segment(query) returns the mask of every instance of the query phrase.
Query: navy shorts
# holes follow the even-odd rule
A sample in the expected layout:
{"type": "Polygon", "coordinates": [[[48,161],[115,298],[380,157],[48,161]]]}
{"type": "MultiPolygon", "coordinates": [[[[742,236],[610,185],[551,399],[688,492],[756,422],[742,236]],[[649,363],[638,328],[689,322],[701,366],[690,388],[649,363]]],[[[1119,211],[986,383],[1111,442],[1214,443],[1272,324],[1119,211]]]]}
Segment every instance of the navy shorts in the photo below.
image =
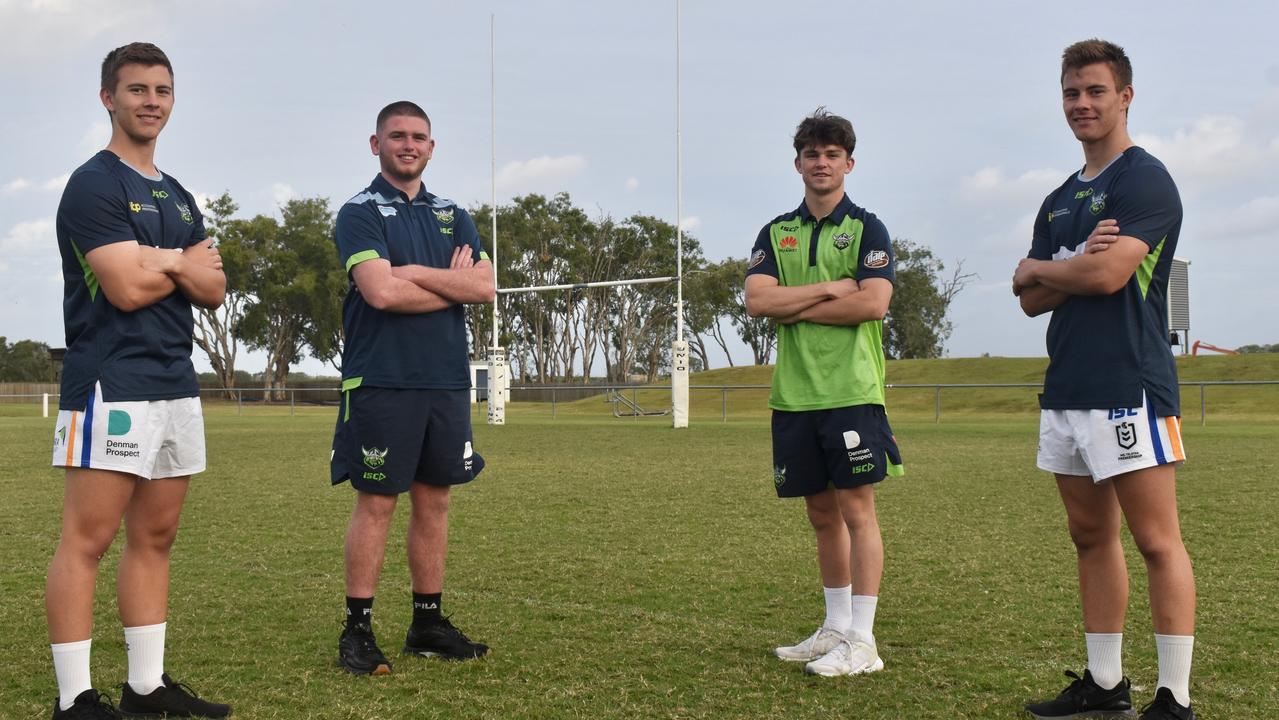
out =
{"type": "Polygon", "coordinates": [[[881,481],[887,476],[903,475],[901,456],[882,405],[858,405],[834,409],[794,412],[773,410],[772,427],[775,489],[779,497],[797,497],[817,494],[832,487],[848,489],[881,481]]]}
{"type": "Polygon", "coordinates": [[[473,450],[469,390],[399,389],[360,387],[345,392],[339,412],[331,456],[331,482],[335,485],[349,479],[356,490],[380,494],[398,494],[408,491],[414,481],[442,487],[470,482],[484,468],[484,460],[473,450]]]}

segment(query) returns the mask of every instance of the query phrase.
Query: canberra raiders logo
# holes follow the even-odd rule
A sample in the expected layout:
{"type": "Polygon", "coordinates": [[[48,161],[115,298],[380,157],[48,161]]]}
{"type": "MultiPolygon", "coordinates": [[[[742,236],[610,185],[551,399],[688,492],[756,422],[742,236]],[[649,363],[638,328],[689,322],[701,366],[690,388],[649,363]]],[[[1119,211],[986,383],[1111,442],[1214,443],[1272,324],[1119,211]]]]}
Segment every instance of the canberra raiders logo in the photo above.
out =
{"type": "Polygon", "coordinates": [[[454,208],[450,208],[446,209],[437,209],[433,211],[438,221],[444,224],[451,224],[454,220],[454,208]]]}
{"type": "Polygon", "coordinates": [[[385,464],[385,458],[390,448],[379,450],[375,448],[370,449],[361,447],[364,459],[364,464],[373,469],[379,468],[385,464]]]}
{"type": "Polygon", "coordinates": [[[1106,193],[1101,193],[1093,196],[1089,209],[1090,212],[1095,215],[1100,213],[1105,209],[1107,196],[1106,193]]]}
{"type": "Polygon", "coordinates": [[[846,249],[850,244],[853,238],[852,235],[845,233],[841,233],[834,236],[833,243],[836,248],[840,250],[846,249]]]}
{"type": "Polygon", "coordinates": [[[786,481],[787,468],[784,466],[775,466],[773,479],[776,487],[781,487],[786,481]]]}

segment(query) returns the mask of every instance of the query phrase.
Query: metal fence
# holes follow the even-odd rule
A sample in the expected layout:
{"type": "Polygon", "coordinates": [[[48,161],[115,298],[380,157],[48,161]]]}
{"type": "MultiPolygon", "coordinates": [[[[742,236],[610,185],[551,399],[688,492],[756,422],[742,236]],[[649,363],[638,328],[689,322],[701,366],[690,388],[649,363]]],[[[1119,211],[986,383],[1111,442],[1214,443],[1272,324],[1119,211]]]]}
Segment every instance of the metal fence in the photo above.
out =
{"type": "MultiPolygon", "coordinates": [[[[646,413],[640,405],[639,392],[670,391],[670,385],[622,384],[541,385],[511,385],[511,401],[516,403],[549,404],[550,416],[555,419],[560,405],[595,396],[614,405],[613,414],[620,417],[637,417],[660,413],[656,406],[646,413]]],[[[202,388],[200,393],[205,402],[235,404],[238,415],[253,407],[288,408],[291,416],[301,407],[336,406],[341,402],[341,389],[335,386],[300,388],[202,388]]],[[[933,422],[941,422],[944,390],[949,394],[984,389],[1014,389],[1037,390],[1043,386],[1038,383],[939,383],[895,384],[886,384],[888,390],[932,390],[933,422]]],[[[1200,426],[1207,424],[1209,388],[1235,388],[1279,385],[1279,380],[1240,380],[1236,381],[1184,381],[1180,383],[1184,404],[1188,388],[1197,388],[1200,426]]],[[[45,415],[57,406],[58,392],[11,392],[11,386],[1,387],[0,403],[41,405],[45,415]]],[[[689,385],[690,392],[719,392],[720,421],[727,421],[729,414],[729,396],[733,391],[768,390],[771,386],[762,384],[739,385],[689,385]]],[[[477,402],[477,413],[483,402],[477,402]]]]}

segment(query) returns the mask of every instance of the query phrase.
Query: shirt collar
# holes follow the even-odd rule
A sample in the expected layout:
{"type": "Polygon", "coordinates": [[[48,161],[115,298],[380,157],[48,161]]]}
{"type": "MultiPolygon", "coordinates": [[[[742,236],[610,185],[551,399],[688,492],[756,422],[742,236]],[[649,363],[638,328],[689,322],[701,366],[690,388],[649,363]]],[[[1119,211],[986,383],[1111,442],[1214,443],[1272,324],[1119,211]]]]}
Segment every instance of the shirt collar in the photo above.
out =
{"type": "Polygon", "coordinates": [[[385,197],[398,197],[407,202],[415,202],[420,200],[429,203],[435,197],[431,193],[427,192],[424,183],[420,186],[418,195],[410,200],[404,192],[390,183],[379,172],[373,180],[368,189],[381,194],[385,197]]]}
{"type": "MultiPolygon", "coordinates": [[[[840,201],[829,216],[830,221],[837,224],[842,222],[852,211],[853,205],[846,192],[840,201]]],[[[805,200],[801,202],[798,212],[802,220],[808,222],[815,222],[820,219],[814,217],[812,213],[809,209],[805,200]]]]}

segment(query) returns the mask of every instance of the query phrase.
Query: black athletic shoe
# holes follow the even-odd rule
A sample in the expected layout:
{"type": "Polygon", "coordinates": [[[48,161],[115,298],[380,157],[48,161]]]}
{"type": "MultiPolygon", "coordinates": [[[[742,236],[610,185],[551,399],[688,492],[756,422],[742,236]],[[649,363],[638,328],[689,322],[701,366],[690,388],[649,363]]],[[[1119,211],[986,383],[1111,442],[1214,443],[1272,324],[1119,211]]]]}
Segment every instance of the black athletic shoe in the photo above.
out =
{"type": "Polygon", "coordinates": [[[390,663],[377,645],[374,634],[369,624],[363,622],[347,623],[339,639],[337,665],[347,671],[355,674],[374,675],[389,675],[393,671],[390,663]]]}
{"type": "Polygon", "coordinates": [[[1193,706],[1182,706],[1175,700],[1172,691],[1165,687],[1159,687],[1153,701],[1142,708],[1140,720],[1196,720],[1196,716],[1193,710],[1193,706]]]}
{"type": "Polygon", "coordinates": [[[1025,705],[1025,710],[1033,716],[1040,719],[1134,717],[1136,713],[1132,706],[1130,694],[1130,681],[1125,677],[1112,689],[1102,689],[1093,680],[1090,672],[1086,670],[1082,678],[1070,670],[1065,673],[1068,677],[1074,678],[1073,682],[1054,699],[1025,705]]]}
{"type": "Polygon", "coordinates": [[[168,674],[162,674],[162,685],[148,694],[143,695],[135,692],[127,682],[123,684],[120,703],[120,716],[126,718],[174,718],[183,717],[206,718],[225,718],[231,715],[232,709],[229,705],[209,702],[200,698],[189,686],[176,682],[168,674]]]}
{"type": "Polygon", "coordinates": [[[451,623],[447,616],[438,622],[427,625],[412,625],[407,634],[403,652],[428,657],[438,656],[453,660],[466,660],[485,656],[489,651],[488,646],[481,643],[473,642],[451,623]]]}
{"type": "Polygon", "coordinates": [[[61,710],[59,698],[54,700],[52,720],[112,720],[122,717],[109,697],[102,695],[95,690],[89,689],[77,695],[71,707],[65,710],[61,710]]]}

